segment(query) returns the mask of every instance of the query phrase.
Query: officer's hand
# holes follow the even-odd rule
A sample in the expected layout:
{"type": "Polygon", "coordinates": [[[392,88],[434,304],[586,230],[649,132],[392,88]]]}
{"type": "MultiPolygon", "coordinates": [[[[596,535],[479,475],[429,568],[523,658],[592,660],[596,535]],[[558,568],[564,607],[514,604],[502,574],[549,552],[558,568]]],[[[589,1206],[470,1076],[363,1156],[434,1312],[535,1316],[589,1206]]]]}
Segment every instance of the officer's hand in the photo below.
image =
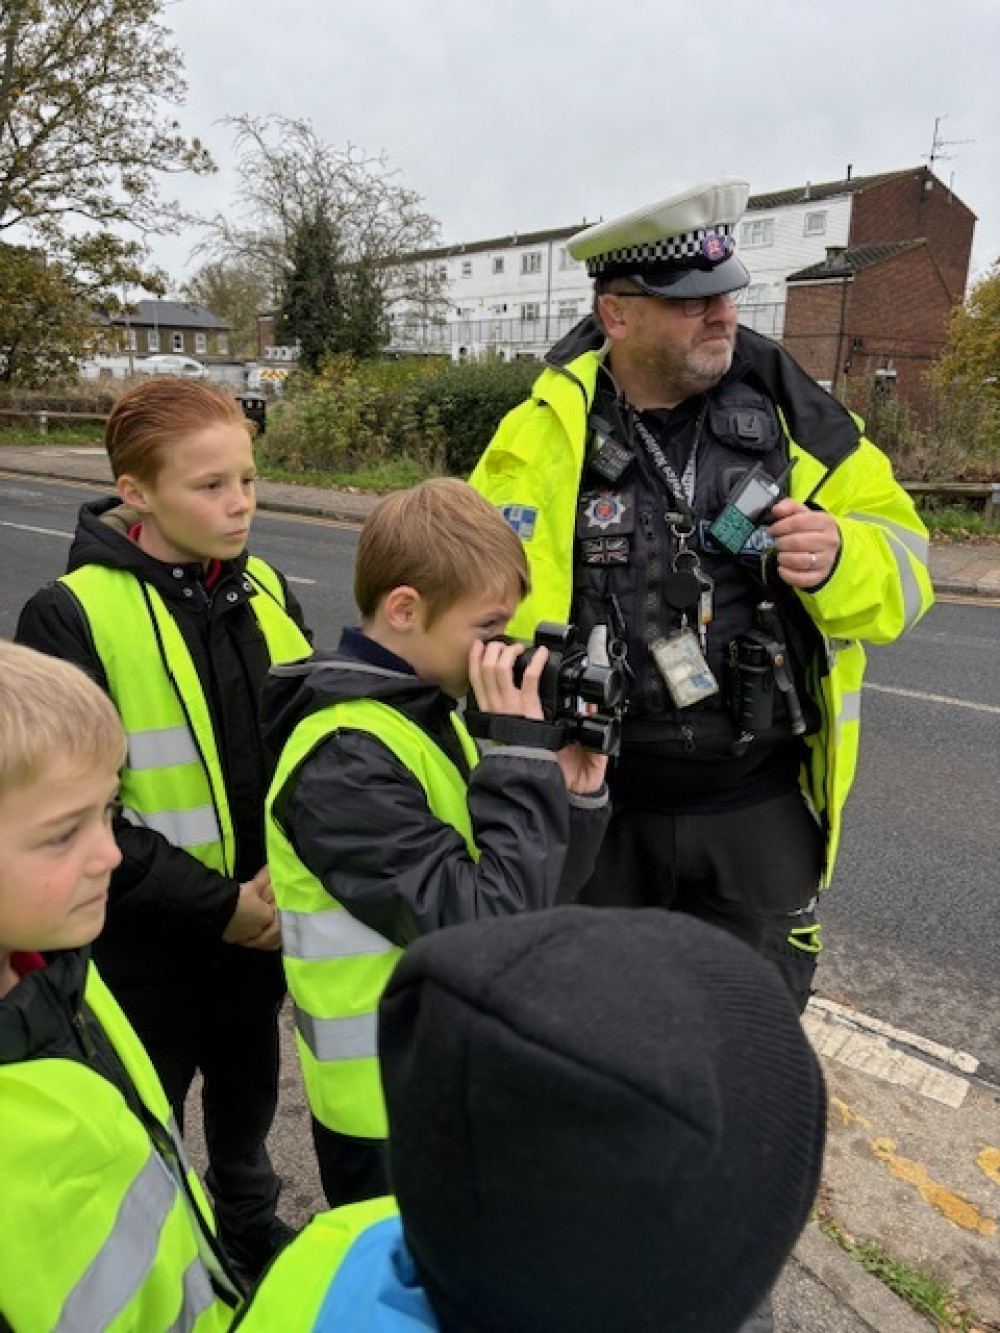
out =
{"type": "Polygon", "coordinates": [[[776,544],[778,576],[791,587],[810,590],[824,583],[830,576],[838,559],[841,545],[839,528],[833,516],[821,510],[812,509],[786,496],[773,506],[769,531],[776,544]]]}
{"type": "Polygon", "coordinates": [[[524,672],[520,688],[514,681],[514,664],[525,649],[523,644],[509,644],[496,641],[484,642],[476,640],[470,649],[469,669],[470,683],[479,709],[483,712],[513,715],[536,720],[544,719],[538,689],[539,680],[549,651],[543,646],[536,649],[524,672]]]}

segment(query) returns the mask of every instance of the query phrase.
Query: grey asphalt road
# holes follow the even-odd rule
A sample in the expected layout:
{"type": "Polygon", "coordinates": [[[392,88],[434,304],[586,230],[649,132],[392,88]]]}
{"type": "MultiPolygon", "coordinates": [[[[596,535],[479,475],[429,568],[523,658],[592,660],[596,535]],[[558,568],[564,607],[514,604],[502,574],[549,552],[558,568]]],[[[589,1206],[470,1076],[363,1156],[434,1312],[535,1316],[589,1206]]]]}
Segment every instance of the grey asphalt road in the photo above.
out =
{"type": "MultiPolygon", "coordinates": [[[[996,867],[1000,804],[1000,672],[997,668],[1000,607],[942,603],[901,643],[873,651],[865,697],[861,760],[836,878],[822,905],[827,947],[819,969],[819,993],[851,1004],[894,1025],[974,1054],[991,1077],[1000,1072],[1000,1011],[995,1000],[1000,969],[1000,886],[996,867]]],[[[40,583],[62,571],[78,504],[99,490],[19,476],[0,479],[0,636],[12,636],[20,605],[40,583]]],[[[255,523],[253,548],[286,571],[322,646],[334,644],[341,625],[354,620],[350,573],[357,531],[326,522],[260,514],[255,523]]]]}

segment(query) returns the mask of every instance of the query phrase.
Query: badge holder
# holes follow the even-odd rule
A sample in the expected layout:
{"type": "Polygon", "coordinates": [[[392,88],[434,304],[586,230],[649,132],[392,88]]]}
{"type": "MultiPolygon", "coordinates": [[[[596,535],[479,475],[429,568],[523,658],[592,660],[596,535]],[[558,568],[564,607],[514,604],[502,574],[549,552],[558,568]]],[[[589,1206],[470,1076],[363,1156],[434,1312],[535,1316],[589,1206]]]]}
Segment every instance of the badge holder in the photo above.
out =
{"type": "Polygon", "coordinates": [[[688,544],[694,527],[683,528],[677,520],[671,526],[678,548],[672,564],[672,571],[664,582],[665,601],[681,614],[680,628],[672,634],[658,638],[650,645],[651,655],[676,707],[682,710],[719,693],[719,685],[705,657],[705,631],[712,618],[713,581],[701,570],[697,554],[688,544]],[[689,613],[697,607],[698,635],[689,626],[689,613]]]}

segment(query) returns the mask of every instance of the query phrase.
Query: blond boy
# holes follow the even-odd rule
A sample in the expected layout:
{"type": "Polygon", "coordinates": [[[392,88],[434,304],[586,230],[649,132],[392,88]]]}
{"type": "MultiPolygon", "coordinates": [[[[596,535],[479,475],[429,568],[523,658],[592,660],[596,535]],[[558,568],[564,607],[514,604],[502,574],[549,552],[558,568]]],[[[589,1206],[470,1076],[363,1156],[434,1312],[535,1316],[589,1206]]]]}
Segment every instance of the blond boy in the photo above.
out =
{"type": "Polygon", "coordinates": [[[139,1041],[89,959],[88,947],[103,926],[111,873],[121,859],[111,828],[126,743],[113,705],[76,666],[0,641],[0,1178],[4,1185],[0,1215],[0,1325],[25,1333],[62,1329],[142,1329],[144,1333],[183,1327],[206,1333],[228,1327],[238,1297],[213,1238],[214,1222],[197,1179],[186,1165],[163,1089],[139,1041]]]}
{"type": "Polygon", "coordinates": [[[496,642],[528,588],[522,545],[497,511],[460,480],[439,479],[389,497],[370,516],[359,539],[354,590],[361,613],[361,629],[346,629],[335,655],[272,670],[263,698],[265,734],[280,758],[268,801],[268,859],[281,916],[285,968],[296,1011],[297,1040],[311,1108],[323,1186],[332,1206],[385,1193],[383,1146],[385,1123],[375,1048],[375,1014],[381,990],[401,950],[418,937],[457,923],[547,907],[576,891],[593,862],[606,819],[605,759],[572,744],[556,751],[540,748],[530,724],[542,717],[537,688],[546,653],[537,652],[517,686],[513,667],[522,647],[496,642]],[[523,744],[492,747],[482,756],[455,709],[471,685],[481,711],[524,717],[523,744]]]}

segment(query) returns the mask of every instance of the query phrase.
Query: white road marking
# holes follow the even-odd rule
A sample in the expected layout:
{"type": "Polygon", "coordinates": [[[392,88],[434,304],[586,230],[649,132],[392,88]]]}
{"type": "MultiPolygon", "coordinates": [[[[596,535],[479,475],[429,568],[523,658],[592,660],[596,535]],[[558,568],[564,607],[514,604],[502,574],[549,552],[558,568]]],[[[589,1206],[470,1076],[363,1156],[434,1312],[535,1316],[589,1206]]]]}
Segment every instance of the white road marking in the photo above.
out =
{"type": "Polygon", "coordinates": [[[936,704],[940,704],[969,709],[990,714],[1000,715],[1000,706],[981,703],[927,692],[912,690],[900,687],[892,687],[865,682],[864,689],[880,693],[890,694],[936,704]]]}
{"type": "Polygon", "coordinates": [[[805,1031],[818,1054],[912,1091],[956,1109],[962,1105],[970,1086],[967,1078],[939,1067],[943,1063],[970,1075],[976,1072],[980,1063],[974,1056],[893,1027],[879,1020],[828,1000],[813,996],[802,1019],[805,1031]],[[920,1056],[930,1056],[936,1063],[920,1056]]]}
{"type": "Polygon", "coordinates": [[[49,535],[71,539],[73,535],[70,531],[57,530],[5,521],[0,520],[0,526],[45,535],[49,535]]]}

